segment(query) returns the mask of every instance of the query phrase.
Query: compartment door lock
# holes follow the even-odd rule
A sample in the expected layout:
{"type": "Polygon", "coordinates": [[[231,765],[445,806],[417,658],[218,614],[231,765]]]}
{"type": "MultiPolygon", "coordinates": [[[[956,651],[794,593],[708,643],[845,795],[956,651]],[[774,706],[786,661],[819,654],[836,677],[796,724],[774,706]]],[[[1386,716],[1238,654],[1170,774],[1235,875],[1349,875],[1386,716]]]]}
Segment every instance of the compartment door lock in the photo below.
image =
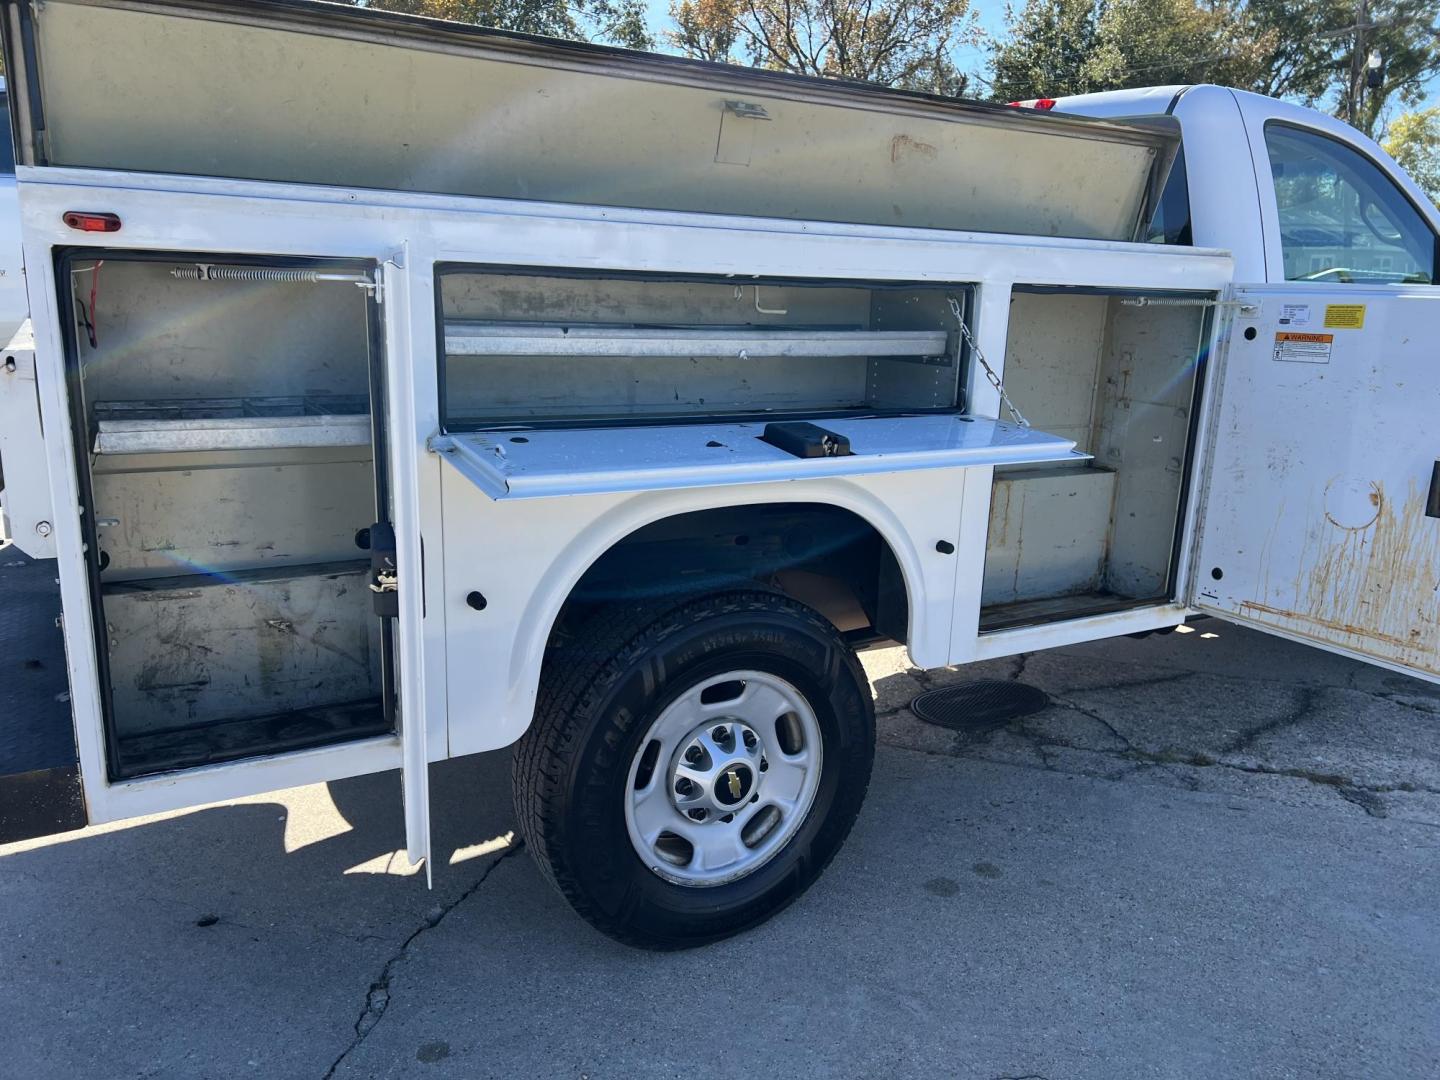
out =
{"type": "Polygon", "coordinates": [[[396,559],[396,546],[393,525],[379,521],[368,528],[368,536],[371,566],[368,586],[371,592],[374,613],[381,618],[397,618],[399,613],[398,578],[396,559]]]}

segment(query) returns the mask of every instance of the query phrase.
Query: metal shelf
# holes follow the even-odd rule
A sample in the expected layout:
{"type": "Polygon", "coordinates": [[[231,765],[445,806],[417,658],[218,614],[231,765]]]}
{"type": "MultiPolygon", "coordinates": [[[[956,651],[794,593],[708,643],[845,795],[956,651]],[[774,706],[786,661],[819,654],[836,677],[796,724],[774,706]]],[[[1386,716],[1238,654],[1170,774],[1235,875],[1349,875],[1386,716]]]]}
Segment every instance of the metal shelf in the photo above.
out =
{"type": "Polygon", "coordinates": [[[369,446],[371,422],[362,398],[287,398],[199,399],[152,402],[96,403],[94,454],[125,454],[355,446],[369,446]]]}
{"type": "Polygon", "coordinates": [[[688,329],[513,324],[453,320],[445,323],[445,348],[448,355],[474,356],[711,357],[943,357],[950,351],[947,331],[815,329],[783,329],[759,327],[688,329]]]}

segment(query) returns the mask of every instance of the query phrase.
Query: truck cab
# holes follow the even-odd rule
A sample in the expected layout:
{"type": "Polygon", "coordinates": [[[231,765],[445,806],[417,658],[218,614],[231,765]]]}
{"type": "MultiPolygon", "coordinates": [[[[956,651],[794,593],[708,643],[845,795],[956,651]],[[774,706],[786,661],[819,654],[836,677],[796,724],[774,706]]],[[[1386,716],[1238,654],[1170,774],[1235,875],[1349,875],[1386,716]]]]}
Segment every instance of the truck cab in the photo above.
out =
{"type": "Polygon", "coordinates": [[[968,102],[537,39],[347,7],[220,0],[0,0],[34,329],[3,354],[0,430],[14,543],[58,571],[77,755],[69,776],[89,821],[103,821],[382,770],[400,769],[409,856],[429,868],[429,763],[513,746],[517,820],[542,869],[583,917],[618,939],[658,949],[696,945],[754,926],[809,886],[844,840],[869,784],[875,713],[856,650],[896,642],[924,669],[1168,627],[1202,611],[1439,680],[1440,473],[1422,409],[1435,399],[1434,220],[1364,144],[1213,88],[1108,101],[1126,120],[968,102]]]}
{"type": "Polygon", "coordinates": [[[1437,226],[1437,210],[1426,195],[1383,149],[1348,124],[1313,109],[1212,84],[1117,91],[1052,99],[1054,111],[1102,118],[1173,124],[1182,144],[1149,238],[1170,243],[1186,242],[1228,250],[1235,261],[1237,281],[1399,285],[1414,280],[1431,258],[1429,244],[1437,226]]]}

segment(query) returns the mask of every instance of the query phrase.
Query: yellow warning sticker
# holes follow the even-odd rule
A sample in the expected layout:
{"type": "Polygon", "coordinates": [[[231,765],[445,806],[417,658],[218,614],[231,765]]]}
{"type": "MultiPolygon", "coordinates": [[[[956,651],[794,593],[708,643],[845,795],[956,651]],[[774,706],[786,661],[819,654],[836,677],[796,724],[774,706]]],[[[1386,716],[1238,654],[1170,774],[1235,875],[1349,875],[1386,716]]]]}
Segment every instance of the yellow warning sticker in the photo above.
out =
{"type": "Polygon", "coordinates": [[[1272,359],[1276,361],[1325,364],[1330,363],[1334,334],[1290,332],[1278,332],[1275,337],[1272,359]]]}
{"type": "Polygon", "coordinates": [[[1328,328],[1349,329],[1363,329],[1365,318],[1366,306],[1362,304],[1332,304],[1325,307],[1324,327],[1328,328]]]}

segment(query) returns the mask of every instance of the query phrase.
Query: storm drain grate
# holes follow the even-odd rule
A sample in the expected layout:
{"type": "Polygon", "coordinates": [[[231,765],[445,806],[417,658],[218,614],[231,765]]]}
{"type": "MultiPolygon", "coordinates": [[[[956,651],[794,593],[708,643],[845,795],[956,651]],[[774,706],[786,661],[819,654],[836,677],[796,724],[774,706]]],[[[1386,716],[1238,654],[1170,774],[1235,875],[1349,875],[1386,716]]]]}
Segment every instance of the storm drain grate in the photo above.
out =
{"type": "Polygon", "coordinates": [[[1051,704],[1048,695],[1038,688],[1024,683],[996,680],[985,680],[959,684],[925,692],[912,699],[911,709],[918,718],[928,723],[960,731],[987,731],[1000,727],[1012,720],[1041,711],[1051,704]]]}

